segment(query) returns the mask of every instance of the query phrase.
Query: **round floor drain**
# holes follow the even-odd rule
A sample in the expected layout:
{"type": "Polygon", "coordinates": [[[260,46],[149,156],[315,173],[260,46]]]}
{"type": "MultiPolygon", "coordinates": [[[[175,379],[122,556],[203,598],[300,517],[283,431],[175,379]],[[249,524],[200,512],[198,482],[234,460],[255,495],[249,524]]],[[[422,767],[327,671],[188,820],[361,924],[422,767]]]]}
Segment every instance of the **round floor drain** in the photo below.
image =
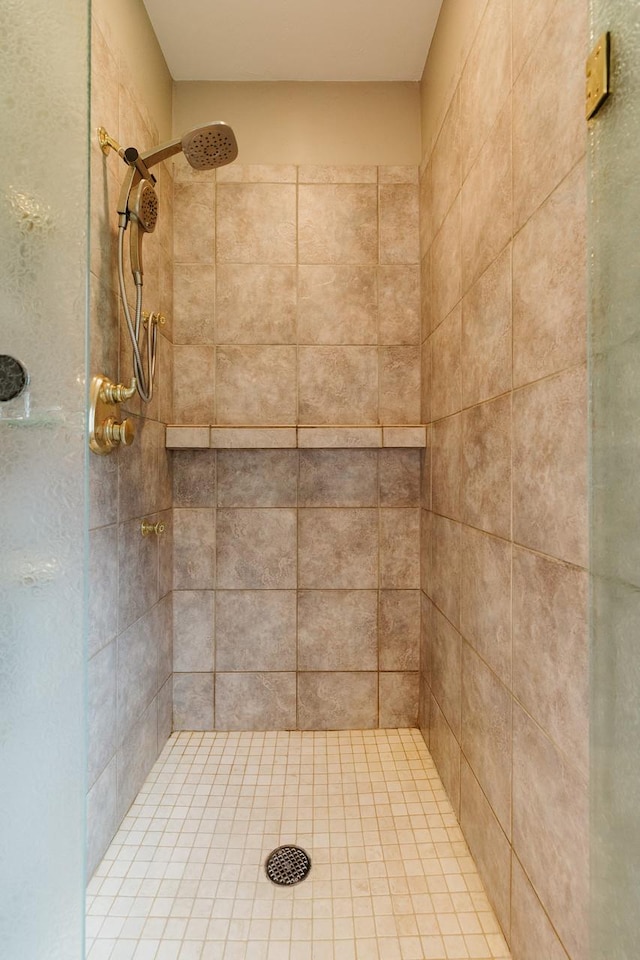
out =
{"type": "Polygon", "coordinates": [[[305,851],[300,847],[289,845],[284,845],[275,849],[268,857],[265,865],[268,878],[275,884],[287,886],[299,883],[306,878],[311,868],[311,860],[305,851]]]}

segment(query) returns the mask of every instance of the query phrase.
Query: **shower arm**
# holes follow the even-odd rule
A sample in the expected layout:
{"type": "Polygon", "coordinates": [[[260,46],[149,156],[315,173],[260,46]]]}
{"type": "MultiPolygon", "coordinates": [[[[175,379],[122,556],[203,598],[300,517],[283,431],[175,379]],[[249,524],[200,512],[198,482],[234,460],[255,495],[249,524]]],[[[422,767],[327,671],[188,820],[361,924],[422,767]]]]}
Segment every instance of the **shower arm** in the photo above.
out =
{"type": "MultiPolygon", "coordinates": [[[[129,200],[132,191],[141,179],[147,179],[153,184],[157,183],[154,175],[150,173],[150,168],[155,165],[166,160],[182,151],[182,139],[176,139],[167,142],[141,155],[133,148],[128,148],[124,150],[120,147],[117,152],[130,167],[129,171],[123,182],[118,203],[117,211],[125,228],[128,220],[129,200]]],[[[108,146],[113,146],[110,141],[108,146]]]]}

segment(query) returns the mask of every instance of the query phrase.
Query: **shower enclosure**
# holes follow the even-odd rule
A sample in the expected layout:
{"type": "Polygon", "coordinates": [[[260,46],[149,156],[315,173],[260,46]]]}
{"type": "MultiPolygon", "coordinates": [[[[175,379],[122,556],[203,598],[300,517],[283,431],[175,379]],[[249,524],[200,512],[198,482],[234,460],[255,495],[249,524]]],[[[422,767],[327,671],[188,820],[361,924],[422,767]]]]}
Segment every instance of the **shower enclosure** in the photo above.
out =
{"type": "Polygon", "coordinates": [[[640,902],[640,643],[640,331],[640,263],[638,257],[640,225],[640,191],[638,177],[640,130],[640,6],[627,0],[591,0],[593,42],[607,29],[612,35],[613,96],[592,123],[590,137],[590,255],[591,310],[590,325],[591,409],[591,568],[592,572],[591,727],[591,806],[592,960],[626,960],[637,955],[640,902]]]}
{"type": "Polygon", "coordinates": [[[83,956],[85,743],[85,622],[87,445],[85,438],[87,325],[88,123],[88,3],[84,0],[53,4],[47,0],[1,0],[0,13],[0,356],[0,497],[0,952],[5,960],[79,959],[83,956]]]}

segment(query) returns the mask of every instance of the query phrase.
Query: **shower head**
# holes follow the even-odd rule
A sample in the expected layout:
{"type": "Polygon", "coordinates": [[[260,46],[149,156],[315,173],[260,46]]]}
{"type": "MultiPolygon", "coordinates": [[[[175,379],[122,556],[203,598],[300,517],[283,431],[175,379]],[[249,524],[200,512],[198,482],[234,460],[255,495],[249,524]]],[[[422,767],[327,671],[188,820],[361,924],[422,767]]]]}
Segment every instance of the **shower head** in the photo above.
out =
{"type": "Polygon", "coordinates": [[[182,151],[190,165],[197,170],[207,170],[225,165],[234,161],[238,154],[238,148],[235,136],[231,127],[222,121],[216,121],[192,130],[183,135],[181,142],[182,151]]]}
{"type": "Polygon", "coordinates": [[[156,227],[158,216],[158,199],[155,189],[149,180],[141,180],[132,191],[129,204],[129,215],[131,226],[130,246],[131,268],[134,276],[138,275],[141,281],[143,272],[142,261],[142,241],[145,233],[152,233],[156,227]]]}
{"type": "Polygon", "coordinates": [[[147,170],[153,166],[182,151],[190,164],[196,170],[207,170],[222,166],[234,161],[238,154],[237,142],[232,128],[223,121],[214,121],[205,125],[192,129],[179,138],[161,145],[141,155],[139,159],[147,170]]]}

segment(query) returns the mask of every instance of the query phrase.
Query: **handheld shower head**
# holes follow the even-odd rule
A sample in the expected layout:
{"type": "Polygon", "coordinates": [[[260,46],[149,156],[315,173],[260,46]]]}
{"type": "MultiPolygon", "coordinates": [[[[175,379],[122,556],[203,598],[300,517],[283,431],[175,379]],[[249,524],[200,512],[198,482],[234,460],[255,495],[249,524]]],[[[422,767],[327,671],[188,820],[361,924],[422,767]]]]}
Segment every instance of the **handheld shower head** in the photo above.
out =
{"type": "Polygon", "coordinates": [[[129,205],[129,215],[131,226],[130,248],[131,268],[133,274],[142,278],[143,271],[142,262],[142,241],[145,233],[151,233],[155,230],[157,223],[159,206],[157,193],[149,180],[141,180],[133,190],[129,205]]]}

